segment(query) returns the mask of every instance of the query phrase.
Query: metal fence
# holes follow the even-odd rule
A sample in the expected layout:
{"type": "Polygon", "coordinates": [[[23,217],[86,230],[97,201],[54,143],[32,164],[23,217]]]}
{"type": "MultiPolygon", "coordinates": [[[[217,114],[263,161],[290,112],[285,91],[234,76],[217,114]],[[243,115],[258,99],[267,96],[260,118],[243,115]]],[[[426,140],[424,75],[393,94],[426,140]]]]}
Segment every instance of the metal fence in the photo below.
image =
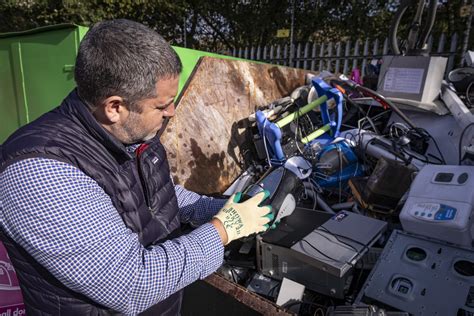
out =
{"type": "MultiPolygon", "coordinates": [[[[289,44],[279,45],[234,48],[231,52],[232,56],[253,60],[262,61],[275,64],[317,71],[327,70],[331,72],[349,74],[353,68],[359,68],[364,76],[367,64],[373,59],[379,59],[389,54],[388,38],[382,40],[376,39],[372,41],[358,39],[354,41],[350,40],[346,41],[318,43],[297,43],[290,52],[289,44]]],[[[455,33],[448,37],[444,32],[437,38],[430,36],[428,42],[428,51],[431,56],[443,56],[448,58],[446,73],[453,69],[455,65],[455,58],[461,54],[457,48],[458,42],[458,35],[455,33]]]]}

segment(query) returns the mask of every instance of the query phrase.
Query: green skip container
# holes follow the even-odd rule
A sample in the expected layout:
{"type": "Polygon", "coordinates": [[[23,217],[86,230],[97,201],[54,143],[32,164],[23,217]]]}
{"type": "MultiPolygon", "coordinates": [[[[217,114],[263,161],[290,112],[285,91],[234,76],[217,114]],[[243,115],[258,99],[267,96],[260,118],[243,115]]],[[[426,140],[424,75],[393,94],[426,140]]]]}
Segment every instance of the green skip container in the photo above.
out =
{"type": "MultiPolygon", "coordinates": [[[[21,126],[37,118],[44,113],[57,106],[63,99],[75,86],[73,73],[75,60],[80,42],[89,28],[72,24],[60,24],[26,31],[0,34],[0,144],[4,142],[9,135],[21,126]]],[[[180,57],[183,65],[183,70],[180,78],[179,87],[180,93],[201,56],[208,56],[222,58],[239,59],[234,57],[226,56],[178,47],[173,47],[180,57]]]]}

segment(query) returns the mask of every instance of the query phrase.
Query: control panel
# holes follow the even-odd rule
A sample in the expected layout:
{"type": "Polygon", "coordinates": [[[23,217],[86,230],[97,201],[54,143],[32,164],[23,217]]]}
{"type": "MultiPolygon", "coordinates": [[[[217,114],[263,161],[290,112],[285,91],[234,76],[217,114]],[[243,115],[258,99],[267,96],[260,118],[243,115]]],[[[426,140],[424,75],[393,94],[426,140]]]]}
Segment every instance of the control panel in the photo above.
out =
{"type": "Polygon", "coordinates": [[[474,166],[425,165],[420,171],[411,185],[407,200],[400,214],[400,220],[405,231],[447,241],[454,244],[471,247],[474,235],[474,228],[472,216],[474,201],[474,166]]]}

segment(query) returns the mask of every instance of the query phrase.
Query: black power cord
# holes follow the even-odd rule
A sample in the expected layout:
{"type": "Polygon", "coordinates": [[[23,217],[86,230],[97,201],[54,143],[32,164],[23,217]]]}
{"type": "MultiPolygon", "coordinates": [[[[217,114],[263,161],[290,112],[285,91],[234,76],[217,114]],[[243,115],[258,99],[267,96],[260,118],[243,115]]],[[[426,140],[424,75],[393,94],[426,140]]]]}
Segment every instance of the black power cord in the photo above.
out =
{"type": "Polygon", "coordinates": [[[462,142],[465,134],[468,129],[472,126],[474,126],[474,123],[470,123],[465,127],[461,133],[458,146],[458,154],[459,162],[458,164],[460,165],[462,161],[462,156],[461,158],[462,152],[462,142]]]}
{"type": "Polygon", "coordinates": [[[353,264],[349,262],[339,260],[325,254],[317,248],[312,244],[305,239],[300,240],[302,241],[309,245],[310,247],[323,256],[335,262],[349,264],[347,265],[353,266],[353,264]]]}

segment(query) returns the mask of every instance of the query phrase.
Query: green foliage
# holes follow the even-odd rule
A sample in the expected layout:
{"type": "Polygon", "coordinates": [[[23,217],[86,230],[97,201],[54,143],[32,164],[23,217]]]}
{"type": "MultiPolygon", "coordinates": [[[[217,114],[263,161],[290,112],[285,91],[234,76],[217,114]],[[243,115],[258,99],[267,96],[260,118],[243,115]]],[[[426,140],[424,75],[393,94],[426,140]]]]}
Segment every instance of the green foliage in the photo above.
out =
{"type": "MultiPolygon", "coordinates": [[[[180,0],[173,1],[169,0],[92,0],[88,1],[70,0],[9,0],[0,2],[0,32],[20,31],[41,26],[63,23],[72,23],[88,26],[103,19],[125,18],[141,22],[156,30],[174,44],[210,51],[223,52],[235,47],[288,43],[288,38],[276,38],[277,29],[290,29],[292,7],[294,11],[294,42],[342,40],[349,38],[383,38],[387,36],[391,20],[400,0],[342,0],[338,1],[318,0],[180,0]]],[[[465,0],[448,0],[439,5],[437,18],[433,32],[437,34],[444,32],[450,34],[457,32],[460,36],[466,27],[466,18],[459,18],[459,10],[465,0]]],[[[404,21],[408,21],[410,17],[406,16],[404,21]]]]}
{"type": "Polygon", "coordinates": [[[148,1],[120,0],[100,0],[84,1],[46,0],[40,1],[26,0],[24,1],[12,1],[0,3],[0,32],[7,32],[24,30],[47,25],[52,25],[62,23],[73,23],[86,26],[89,26],[96,22],[107,19],[125,18],[141,22],[155,29],[166,38],[173,38],[180,34],[180,30],[176,28],[175,21],[179,20],[183,15],[185,6],[183,1],[175,1],[153,0],[148,1]]]}

